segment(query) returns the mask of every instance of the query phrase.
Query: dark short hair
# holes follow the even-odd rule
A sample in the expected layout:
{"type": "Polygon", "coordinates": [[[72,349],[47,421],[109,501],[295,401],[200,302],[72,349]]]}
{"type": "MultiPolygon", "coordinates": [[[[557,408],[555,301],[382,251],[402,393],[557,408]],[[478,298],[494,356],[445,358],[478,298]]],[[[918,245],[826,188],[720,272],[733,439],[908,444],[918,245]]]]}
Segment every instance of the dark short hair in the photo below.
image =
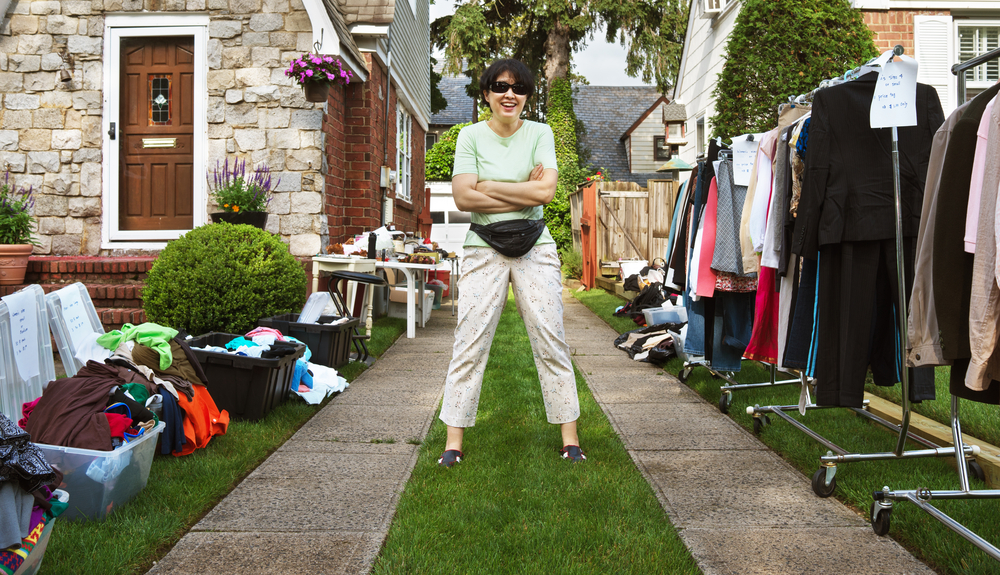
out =
{"type": "Polygon", "coordinates": [[[532,97],[535,87],[534,76],[527,66],[518,60],[512,59],[501,59],[493,62],[484,72],[481,76],[479,82],[480,92],[489,91],[491,84],[496,81],[505,72],[510,73],[514,79],[514,83],[525,84],[528,88],[528,98],[532,97]]]}

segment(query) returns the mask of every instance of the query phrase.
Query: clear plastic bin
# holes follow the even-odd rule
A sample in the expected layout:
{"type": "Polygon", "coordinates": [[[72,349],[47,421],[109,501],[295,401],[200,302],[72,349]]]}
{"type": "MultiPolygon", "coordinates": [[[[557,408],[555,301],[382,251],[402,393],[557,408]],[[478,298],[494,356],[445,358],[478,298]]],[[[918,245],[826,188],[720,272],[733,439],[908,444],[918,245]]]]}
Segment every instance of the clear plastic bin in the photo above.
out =
{"type": "MultiPolygon", "coordinates": [[[[14,575],[33,575],[40,569],[47,545],[58,516],[47,522],[38,541],[14,575]]],[[[67,492],[62,490],[56,490],[52,493],[61,501],[66,502],[70,499],[67,492]]]]}
{"type": "Polygon", "coordinates": [[[48,463],[63,473],[63,483],[60,487],[71,495],[70,504],[61,517],[71,520],[102,520],[116,509],[134,498],[146,485],[155,453],[158,436],[166,426],[162,421],[140,438],[112,451],[91,450],[43,444],[35,444],[42,452],[48,463]]]}
{"type": "Polygon", "coordinates": [[[82,333],[93,333],[104,334],[105,330],[85,285],[78,282],[44,295],[50,329],[57,346],[67,377],[72,377],[82,368],[82,364],[75,356],[76,349],[73,343],[75,333],[78,339],[82,333]]]}

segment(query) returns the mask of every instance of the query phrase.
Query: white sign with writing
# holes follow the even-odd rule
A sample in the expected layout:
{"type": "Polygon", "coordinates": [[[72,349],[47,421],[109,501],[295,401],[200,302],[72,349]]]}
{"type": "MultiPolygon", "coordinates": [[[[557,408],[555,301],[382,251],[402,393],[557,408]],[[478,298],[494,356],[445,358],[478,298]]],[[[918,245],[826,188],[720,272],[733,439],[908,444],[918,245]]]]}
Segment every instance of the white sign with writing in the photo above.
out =
{"type": "Polygon", "coordinates": [[[750,182],[750,177],[760,142],[764,134],[745,134],[740,136],[735,137],[732,142],[734,171],[734,184],[741,186],[749,186],[750,182]]]}
{"type": "Polygon", "coordinates": [[[68,330],[70,343],[73,350],[78,350],[88,339],[88,335],[94,332],[86,312],[79,289],[74,286],[69,289],[62,290],[58,293],[63,319],[68,330]]]}
{"type": "Polygon", "coordinates": [[[10,336],[13,343],[13,354],[18,373],[22,381],[27,381],[39,374],[39,359],[41,343],[39,339],[38,329],[37,310],[38,305],[34,292],[23,290],[14,294],[0,298],[7,306],[10,317],[10,336]]]}
{"type": "MultiPolygon", "coordinates": [[[[870,108],[870,127],[875,128],[913,126],[917,125],[916,94],[916,82],[918,66],[916,61],[906,56],[897,56],[891,61],[883,62],[876,85],[870,108]]],[[[880,60],[885,57],[884,53],[880,60]]]]}

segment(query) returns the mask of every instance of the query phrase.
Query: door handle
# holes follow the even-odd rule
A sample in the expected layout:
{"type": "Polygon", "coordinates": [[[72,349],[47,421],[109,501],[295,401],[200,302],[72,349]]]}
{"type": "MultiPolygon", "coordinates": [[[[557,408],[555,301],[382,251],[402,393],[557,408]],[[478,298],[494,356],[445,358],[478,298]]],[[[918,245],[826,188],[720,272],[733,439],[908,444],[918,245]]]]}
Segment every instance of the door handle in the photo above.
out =
{"type": "Polygon", "coordinates": [[[111,140],[115,140],[116,138],[116,123],[114,122],[110,122],[110,128],[107,132],[111,140]]]}

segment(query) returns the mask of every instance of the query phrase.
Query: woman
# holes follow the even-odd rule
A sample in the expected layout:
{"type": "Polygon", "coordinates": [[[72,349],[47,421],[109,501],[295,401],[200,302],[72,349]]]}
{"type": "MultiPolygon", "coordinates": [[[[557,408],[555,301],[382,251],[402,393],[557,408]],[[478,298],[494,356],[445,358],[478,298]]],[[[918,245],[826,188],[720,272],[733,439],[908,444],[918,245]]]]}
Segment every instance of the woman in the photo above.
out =
{"type": "Polygon", "coordinates": [[[560,263],[554,240],[544,226],[542,206],[553,200],[558,177],[553,133],[547,125],[520,119],[521,112],[534,89],[534,77],[525,65],[515,60],[497,60],[480,77],[480,89],[492,112],[492,119],[463,128],[457,140],[452,185],[454,199],[459,210],[471,212],[472,227],[465,240],[461,275],[458,286],[462,295],[454,348],[440,418],[448,427],[446,448],[438,464],[449,468],[464,457],[461,450],[465,427],[474,426],[482,381],[492,340],[508,295],[508,283],[512,283],[517,306],[527,329],[539,375],[548,422],[561,425],[562,457],[576,462],[586,459],[579,446],[576,421],[580,413],[573,369],[564,335],[560,263]]]}

